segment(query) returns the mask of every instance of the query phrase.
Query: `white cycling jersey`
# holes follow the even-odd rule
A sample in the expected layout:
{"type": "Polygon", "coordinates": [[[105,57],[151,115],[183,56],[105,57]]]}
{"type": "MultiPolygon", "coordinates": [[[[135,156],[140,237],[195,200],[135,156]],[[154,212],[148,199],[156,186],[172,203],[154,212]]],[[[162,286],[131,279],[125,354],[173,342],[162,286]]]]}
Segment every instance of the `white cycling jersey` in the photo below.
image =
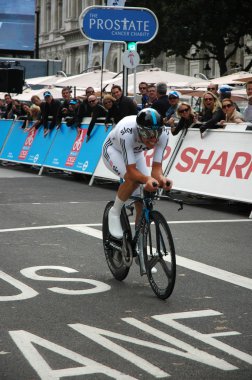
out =
{"type": "MultiPolygon", "coordinates": [[[[118,151],[123,158],[125,165],[135,164],[139,159],[139,154],[146,150],[150,149],[142,142],[137,130],[136,115],[126,116],[128,117],[123,118],[109,134],[106,139],[103,145],[103,157],[108,163],[111,159],[110,151],[114,150],[118,151]]],[[[168,143],[169,135],[168,127],[167,129],[165,126],[163,131],[159,138],[158,142],[155,145],[153,159],[154,162],[162,162],[165,149],[168,143]]]]}

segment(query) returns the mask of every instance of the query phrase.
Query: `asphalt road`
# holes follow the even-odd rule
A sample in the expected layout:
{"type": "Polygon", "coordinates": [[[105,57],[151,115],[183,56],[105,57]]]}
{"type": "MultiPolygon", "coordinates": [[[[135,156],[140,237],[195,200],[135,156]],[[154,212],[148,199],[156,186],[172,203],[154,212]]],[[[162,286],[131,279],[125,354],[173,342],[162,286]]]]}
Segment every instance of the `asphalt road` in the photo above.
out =
{"type": "Polygon", "coordinates": [[[0,315],[1,321],[0,354],[0,378],[5,380],[70,379],[141,379],[148,380],[157,378],[186,379],[252,379],[251,298],[251,229],[250,208],[244,205],[181,195],[186,201],[183,211],[178,212],[176,205],[164,199],[155,204],[169,221],[175,242],[178,264],[176,285],[172,295],[166,302],[157,299],[150,287],[146,278],[139,275],[138,268],[134,263],[126,280],[121,283],[112,278],[104,258],[101,237],[101,223],[103,210],[108,200],[114,199],[115,185],[96,183],[90,188],[88,178],[78,178],[61,174],[47,174],[39,177],[36,172],[20,166],[0,167],[0,252],[1,262],[0,315]]]}

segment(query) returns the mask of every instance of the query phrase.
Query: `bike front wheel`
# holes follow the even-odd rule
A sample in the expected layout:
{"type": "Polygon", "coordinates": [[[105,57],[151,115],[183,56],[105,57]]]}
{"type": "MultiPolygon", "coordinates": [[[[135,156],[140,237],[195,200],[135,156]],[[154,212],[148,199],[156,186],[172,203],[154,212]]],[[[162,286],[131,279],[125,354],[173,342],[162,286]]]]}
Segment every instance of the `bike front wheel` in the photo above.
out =
{"type": "Polygon", "coordinates": [[[110,210],[114,203],[115,202],[111,201],[106,206],[104,211],[102,232],[103,234],[103,244],[106,261],[109,268],[115,279],[120,281],[124,280],[127,276],[129,272],[129,267],[125,265],[125,262],[122,255],[122,248],[116,248],[116,245],[111,243],[111,236],[109,232],[108,221],[108,214],[110,210]]]}
{"type": "Polygon", "coordinates": [[[143,242],[143,251],[147,275],[151,287],[155,294],[161,299],[167,299],[172,293],[174,288],[176,277],[176,260],[174,244],[171,232],[166,220],[160,212],[156,211],[151,211],[149,215],[149,221],[145,223],[144,227],[143,242]]]}

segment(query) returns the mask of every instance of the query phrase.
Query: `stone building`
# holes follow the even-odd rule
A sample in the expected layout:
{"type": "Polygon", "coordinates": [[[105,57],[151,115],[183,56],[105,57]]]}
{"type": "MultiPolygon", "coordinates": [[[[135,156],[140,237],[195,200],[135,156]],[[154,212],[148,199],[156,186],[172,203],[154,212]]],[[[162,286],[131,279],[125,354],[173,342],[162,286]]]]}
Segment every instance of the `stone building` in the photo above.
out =
{"type": "MultiPolygon", "coordinates": [[[[89,6],[96,5],[103,5],[106,3],[101,0],[37,0],[37,10],[39,10],[40,21],[39,34],[39,58],[44,59],[59,59],[63,61],[63,70],[68,74],[77,74],[83,71],[89,67],[100,65],[102,64],[102,43],[91,43],[81,34],[79,26],[79,17],[83,9],[89,6]],[[92,54],[89,53],[92,48],[92,54]]],[[[112,44],[104,67],[114,72],[120,72],[122,67],[121,58],[122,44],[112,44]]]]}
{"type": "MultiPolygon", "coordinates": [[[[85,70],[89,67],[102,65],[102,58],[103,44],[99,42],[91,43],[81,34],[79,26],[79,17],[83,9],[89,6],[96,5],[106,5],[106,0],[37,0],[37,12],[39,15],[39,58],[46,59],[59,59],[63,61],[63,71],[72,75],[77,74],[85,70]]],[[[197,52],[192,48],[190,52],[194,60],[190,61],[177,57],[169,57],[163,52],[151,63],[155,66],[167,71],[193,76],[206,76],[210,78],[219,76],[219,70],[218,63],[213,60],[208,60],[203,51],[197,52]],[[201,59],[197,60],[197,54],[201,59]]],[[[123,44],[111,44],[109,52],[103,67],[114,72],[120,72],[122,69],[122,63],[121,56],[123,44]]],[[[245,50],[241,48],[231,60],[228,65],[229,71],[231,73],[245,67],[252,58],[252,54],[246,54],[245,50]]],[[[252,50],[252,39],[247,36],[246,45],[252,50]]]]}

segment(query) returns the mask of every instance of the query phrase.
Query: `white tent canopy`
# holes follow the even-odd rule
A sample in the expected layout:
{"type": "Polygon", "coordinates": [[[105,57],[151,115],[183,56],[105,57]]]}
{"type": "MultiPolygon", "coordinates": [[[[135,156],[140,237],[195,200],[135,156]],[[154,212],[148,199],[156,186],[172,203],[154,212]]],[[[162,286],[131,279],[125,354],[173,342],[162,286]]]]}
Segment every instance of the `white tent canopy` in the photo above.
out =
{"type": "Polygon", "coordinates": [[[66,78],[66,75],[62,72],[60,72],[56,74],[57,75],[38,77],[25,79],[25,83],[31,86],[35,85],[48,86],[53,85],[59,81],[66,78]]]}
{"type": "MultiPolygon", "coordinates": [[[[57,99],[61,99],[62,97],[61,90],[63,89],[52,87],[54,88],[48,87],[46,88],[45,88],[37,90],[28,89],[24,90],[22,94],[16,95],[12,97],[15,99],[17,99],[21,101],[30,101],[32,96],[35,95],[39,96],[42,101],[44,100],[43,94],[46,90],[47,91],[51,92],[52,96],[57,99]]],[[[81,96],[83,93],[83,91],[80,91],[76,90],[76,96],[81,96]]]]}
{"type": "Polygon", "coordinates": [[[247,81],[252,80],[252,73],[245,72],[241,71],[242,72],[239,72],[224,76],[205,81],[192,82],[189,87],[193,87],[194,88],[199,87],[203,87],[207,86],[211,83],[221,85],[230,84],[234,85],[237,84],[241,85],[242,82],[246,82],[247,81]]]}
{"type": "MultiPolygon", "coordinates": [[[[198,78],[193,77],[175,73],[163,71],[158,68],[153,68],[136,73],[136,92],[138,89],[139,83],[143,81],[151,84],[155,84],[159,82],[165,82],[169,88],[181,87],[190,85],[188,83],[198,82],[198,78]]],[[[103,82],[105,87],[107,84],[107,89],[110,89],[113,84],[116,84],[122,86],[123,77],[121,75],[116,78],[109,81],[103,82]]],[[[128,93],[134,93],[134,73],[128,75],[128,93]]]]}
{"type": "MultiPolygon", "coordinates": [[[[186,95],[196,97],[203,97],[204,93],[208,90],[207,89],[206,87],[201,87],[193,89],[191,88],[182,88],[177,90],[183,95],[186,95]]],[[[231,92],[231,97],[233,101],[238,101],[247,100],[247,96],[246,91],[245,89],[238,89],[234,88],[231,92]]]]}
{"type": "Polygon", "coordinates": [[[106,70],[100,71],[102,70],[96,70],[94,71],[64,78],[56,82],[55,85],[58,86],[62,87],[69,86],[75,87],[78,89],[86,89],[86,88],[91,86],[92,87],[97,91],[101,91],[101,86],[103,87],[105,81],[110,80],[117,75],[117,73],[106,70]]]}

